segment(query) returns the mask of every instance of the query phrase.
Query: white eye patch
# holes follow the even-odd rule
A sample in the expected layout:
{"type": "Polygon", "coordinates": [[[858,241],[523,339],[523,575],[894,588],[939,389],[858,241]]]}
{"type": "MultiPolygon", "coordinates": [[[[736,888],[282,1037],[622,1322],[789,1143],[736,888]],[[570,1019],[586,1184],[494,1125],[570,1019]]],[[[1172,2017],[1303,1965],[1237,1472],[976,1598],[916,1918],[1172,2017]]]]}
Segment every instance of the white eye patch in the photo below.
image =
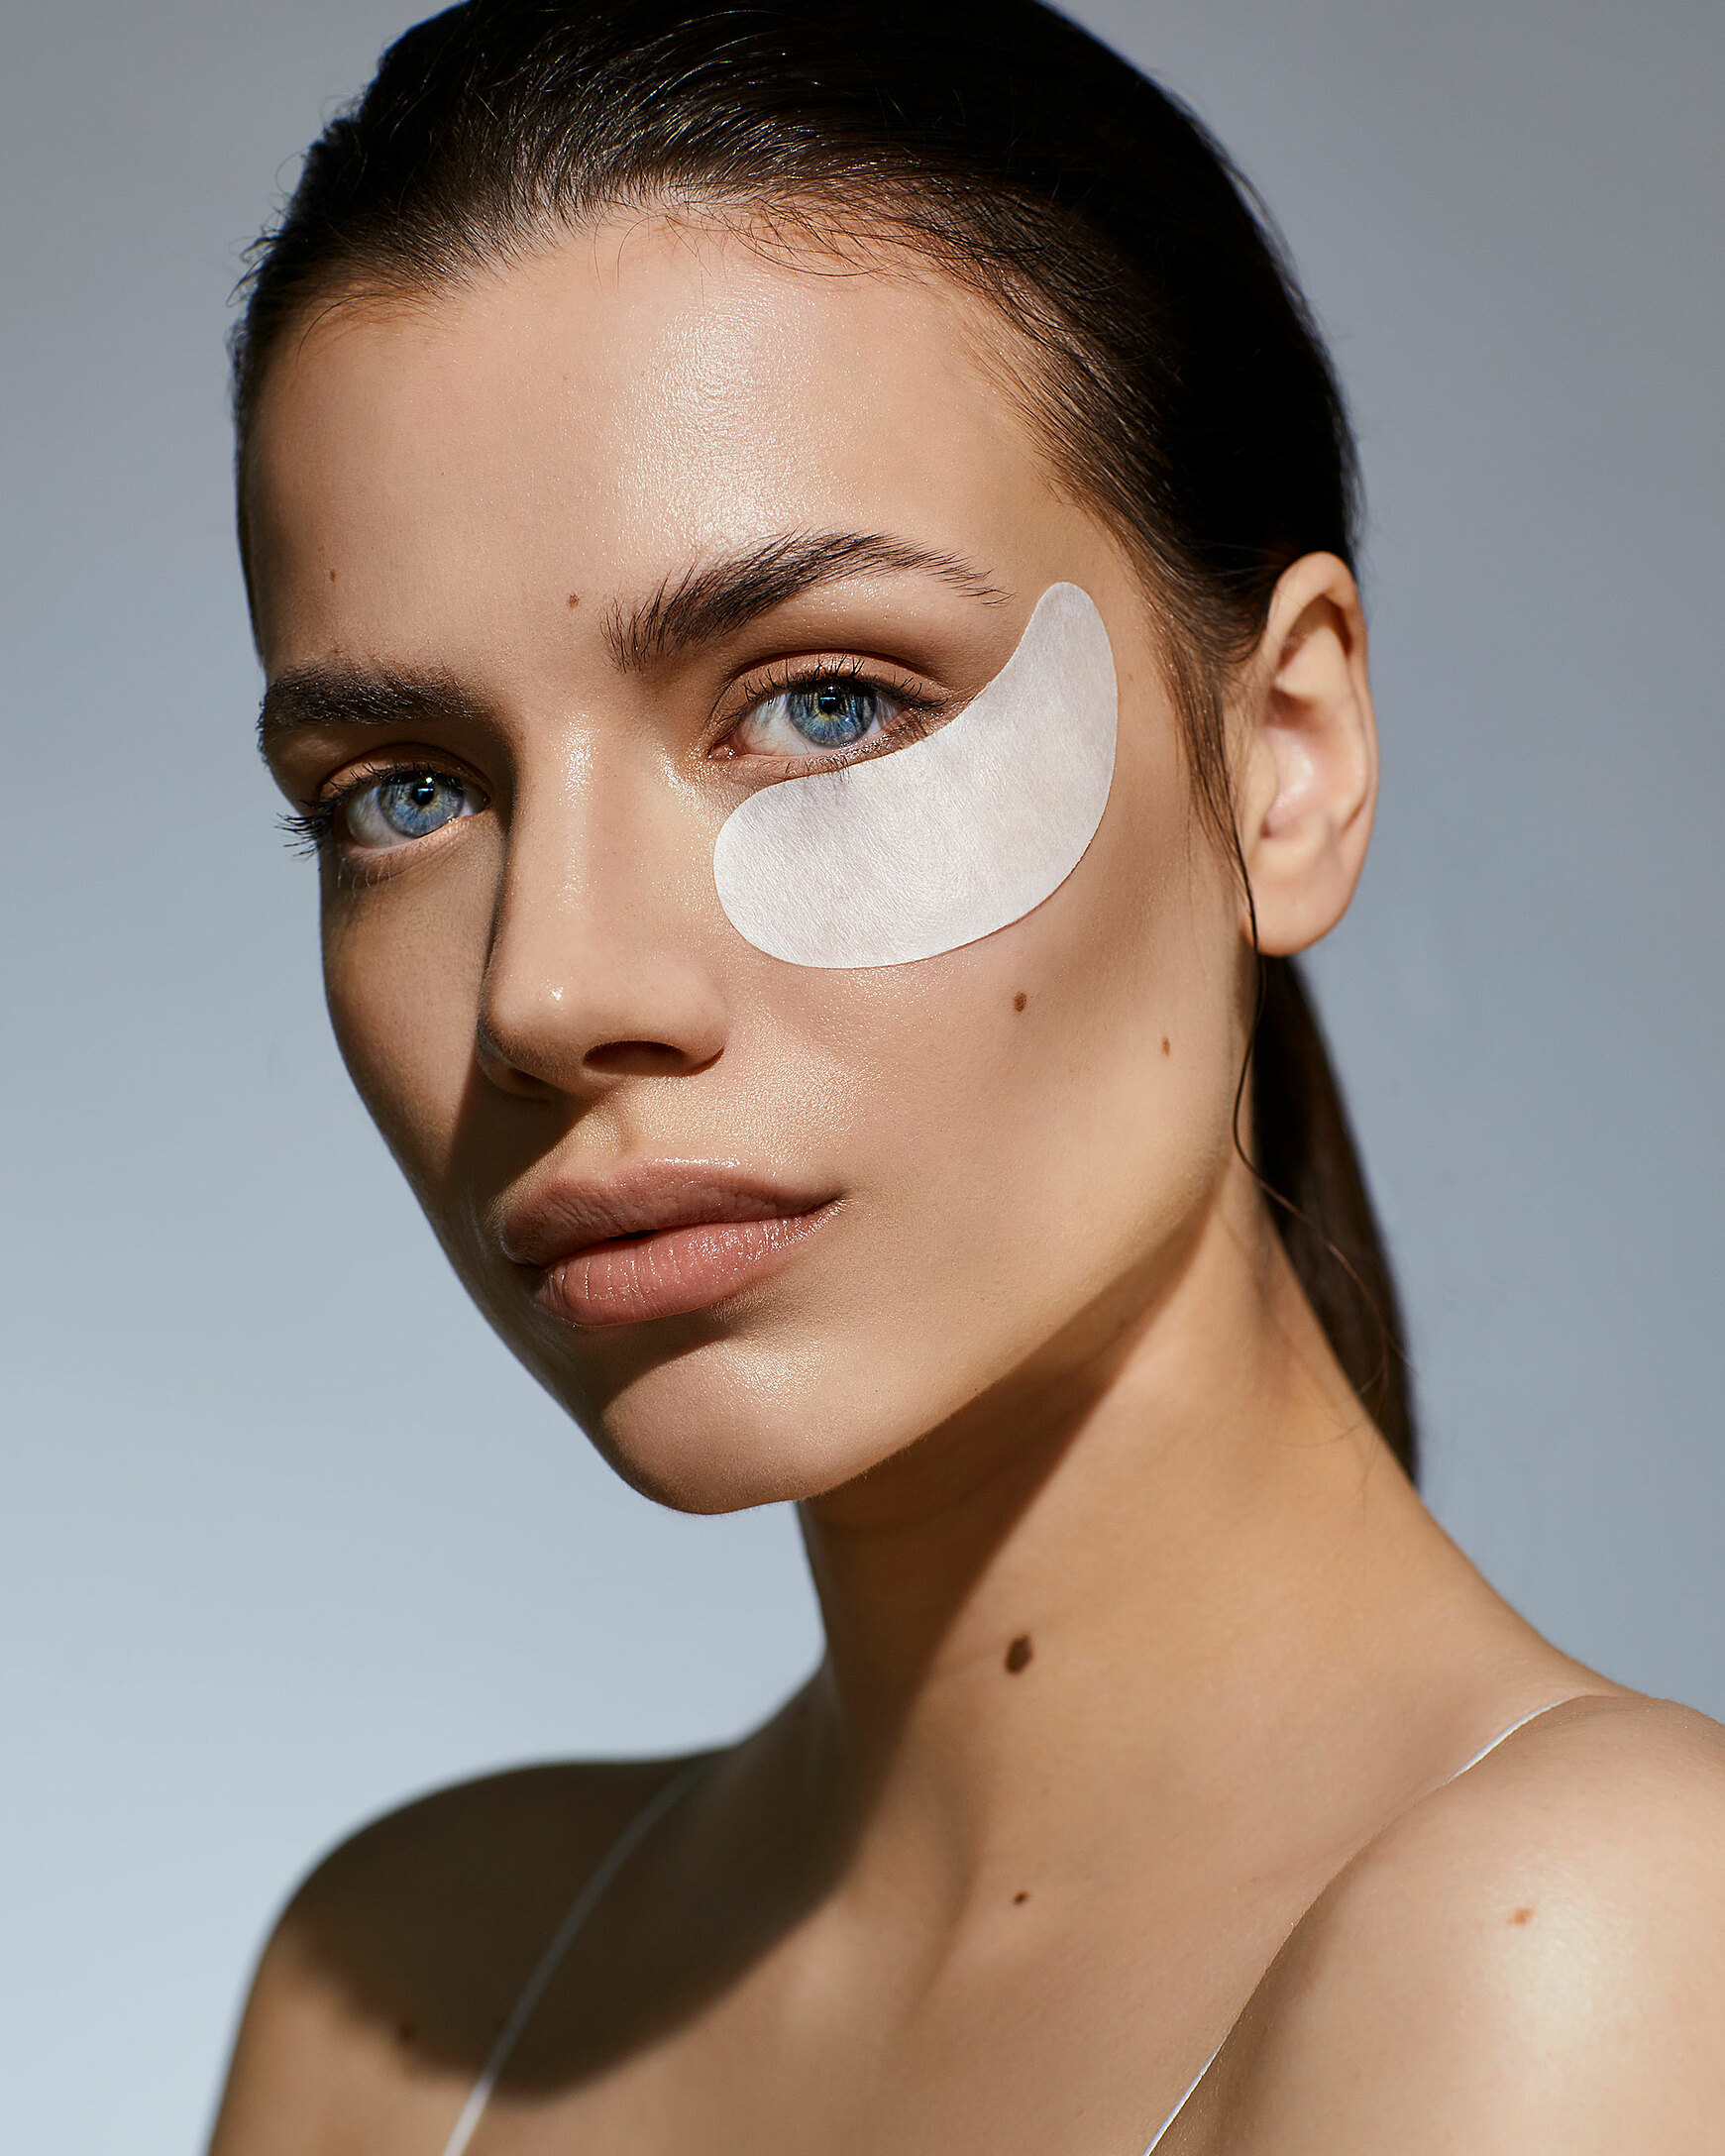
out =
{"type": "Polygon", "coordinates": [[[901,750],[765,787],[737,806],[718,832],[712,868],[720,903],[733,925],[755,948],[792,964],[829,969],[903,964],[955,950],[1023,918],[1055,892],[1081,860],[1102,819],[1112,784],[1117,738],[1117,684],[1109,638],[1095,603],[1078,586],[1057,583],[1044,593],[1007,665],[953,721],[901,750]]]}

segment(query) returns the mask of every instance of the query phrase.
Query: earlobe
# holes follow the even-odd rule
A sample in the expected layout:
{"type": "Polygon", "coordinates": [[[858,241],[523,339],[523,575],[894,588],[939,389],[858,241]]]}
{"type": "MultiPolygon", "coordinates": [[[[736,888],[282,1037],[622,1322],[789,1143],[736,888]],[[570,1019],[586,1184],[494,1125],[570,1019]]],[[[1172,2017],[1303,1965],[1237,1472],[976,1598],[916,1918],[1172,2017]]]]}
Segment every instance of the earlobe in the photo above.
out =
{"type": "Polygon", "coordinates": [[[1242,700],[1245,740],[1239,797],[1241,852],[1249,881],[1259,949],[1270,956],[1294,953],[1321,939],[1345,914],[1363,864],[1377,789],[1377,745],[1366,664],[1365,628],[1354,578],[1338,556],[1303,556],[1280,579],[1242,700]]]}

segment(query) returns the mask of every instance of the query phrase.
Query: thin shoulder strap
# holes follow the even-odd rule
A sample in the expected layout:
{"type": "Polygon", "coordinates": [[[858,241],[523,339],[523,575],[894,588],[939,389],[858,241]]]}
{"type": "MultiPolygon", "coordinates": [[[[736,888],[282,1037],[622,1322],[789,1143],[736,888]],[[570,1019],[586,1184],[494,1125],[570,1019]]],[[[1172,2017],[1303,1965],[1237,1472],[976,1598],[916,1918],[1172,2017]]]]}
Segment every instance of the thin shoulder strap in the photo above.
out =
{"type": "MultiPolygon", "coordinates": [[[[1531,1711],[1501,1731],[1447,1779],[1445,1787],[1478,1765],[1511,1737],[1534,1721],[1578,1698],[1598,1695],[1577,1692],[1549,1702],[1531,1711]]],[[[1196,2076],[1144,2152],[1144,2156],[1151,2156],[1195,2094],[1224,2046],[1219,2045],[1196,2076]]]]}
{"type": "Polygon", "coordinates": [[[1197,2074],[1144,2152],[1144,2156],[1154,2156],[1154,2151],[1175,2122],[1219,2056],[1222,2047],[1220,2043],[1197,2074]]]}
{"type": "Polygon", "coordinates": [[[1514,1735],[1534,1721],[1581,1698],[1602,1695],[1583,1693],[1573,1693],[1549,1702],[1529,1712],[1498,1734],[1471,1757],[1449,1778],[1445,1786],[1469,1772],[1514,1735]]]}
{"type": "Polygon", "coordinates": [[[587,1880],[526,1982],[446,2143],[442,2156],[463,2156],[512,2051],[567,1953],[621,1869],[662,1818],[674,1807],[708,1764],[704,1759],[696,1761],[664,1784],[627,1825],[587,1880]]]}

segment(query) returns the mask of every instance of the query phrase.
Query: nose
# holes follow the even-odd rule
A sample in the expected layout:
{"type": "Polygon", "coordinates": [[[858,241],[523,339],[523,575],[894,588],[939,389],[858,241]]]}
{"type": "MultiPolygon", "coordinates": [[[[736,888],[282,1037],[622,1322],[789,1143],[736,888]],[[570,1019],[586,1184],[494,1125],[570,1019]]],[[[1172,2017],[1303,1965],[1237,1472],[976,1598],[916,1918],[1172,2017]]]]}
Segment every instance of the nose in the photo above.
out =
{"type": "Polygon", "coordinates": [[[627,1076],[686,1076],[708,1066],[722,1053],[728,1030],[728,1006],[710,961],[704,916],[714,908],[701,876],[710,850],[690,827],[690,806],[672,797],[630,799],[619,789],[584,789],[576,799],[565,786],[553,797],[518,800],[508,838],[505,868],[482,991],[477,1042],[480,1067],[492,1086],[514,1095],[590,1097],[627,1076]]]}

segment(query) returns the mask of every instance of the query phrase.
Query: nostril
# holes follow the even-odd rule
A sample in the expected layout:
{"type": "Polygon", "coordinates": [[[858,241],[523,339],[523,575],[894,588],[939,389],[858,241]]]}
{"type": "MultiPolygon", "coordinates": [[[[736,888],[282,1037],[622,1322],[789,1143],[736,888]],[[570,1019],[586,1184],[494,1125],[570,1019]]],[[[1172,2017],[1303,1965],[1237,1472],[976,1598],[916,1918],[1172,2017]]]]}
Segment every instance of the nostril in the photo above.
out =
{"type": "Polygon", "coordinates": [[[602,1043],[588,1051],[584,1058],[585,1067],[595,1073],[610,1075],[676,1075],[696,1067],[696,1060],[684,1051],[668,1043],[644,1040],[623,1040],[602,1043]]]}

